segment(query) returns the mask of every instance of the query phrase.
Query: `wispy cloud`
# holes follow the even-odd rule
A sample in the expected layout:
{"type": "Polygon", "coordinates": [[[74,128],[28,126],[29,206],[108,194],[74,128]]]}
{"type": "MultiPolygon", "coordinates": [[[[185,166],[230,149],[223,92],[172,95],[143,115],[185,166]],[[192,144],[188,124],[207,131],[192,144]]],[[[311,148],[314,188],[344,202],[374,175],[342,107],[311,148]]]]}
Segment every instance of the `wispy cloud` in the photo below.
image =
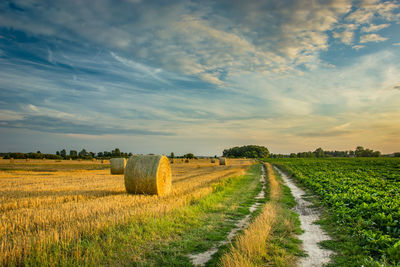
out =
{"type": "Polygon", "coordinates": [[[377,42],[382,42],[387,40],[388,39],[377,34],[368,34],[360,36],[360,43],[377,42]]]}
{"type": "Polygon", "coordinates": [[[391,25],[389,24],[381,24],[377,25],[371,24],[372,25],[362,27],[361,30],[363,32],[376,32],[385,28],[389,27],[391,25]]]}
{"type": "Polygon", "coordinates": [[[390,119],[397,122],[399,94],[398,88],[400,68],[396,34],[400,5],[397,1],[355,1],[345,0],[323,1],[248,1],[125,1],[118,2],[107,0],[90,3],[75,1],[25,1],[0,2],[0,126],[14,132],[35,132],[61,134],[68,133],[70,137],[96,136],[96,140],[105,140],[114,136],[131,136],[139,143],[145,143],[145,136],[158,135],[161,145],[167,147],[163,142],[186,148],[197,141],[205,149],[215,151],[225,145],[252,142],[274,146],[282,150],[311,145],[328,140],[332,144],[340,144],[333,139],[339,135],[344,143],[373,140],[387,145],[387,141],[375,138],[368,124],[382,122],[382,136],[394,140],[391,133],[400,130],[396,124],[386,124],[390,119]],[[387,48],[389,41],[394,45],[387,48]]]}

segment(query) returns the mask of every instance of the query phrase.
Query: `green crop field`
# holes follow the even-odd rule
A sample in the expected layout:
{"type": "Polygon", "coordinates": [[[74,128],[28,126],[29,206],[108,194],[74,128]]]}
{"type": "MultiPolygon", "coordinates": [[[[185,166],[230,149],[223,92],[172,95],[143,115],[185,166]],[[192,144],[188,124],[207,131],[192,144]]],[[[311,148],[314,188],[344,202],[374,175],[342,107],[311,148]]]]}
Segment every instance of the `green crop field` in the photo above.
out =
{"type": "Polygon", "coordinates": [[[337,263],[341,262],[349,264],[349,257],[355,265],[369,263],[374,266],[375,264],[394,265],[400,264],[400,159],[392,158],[343,158],[307,159],[285,158],[283,159],[267,159],[272,163],[290,174],[304,187],[309,189],[318,196],[317,202],[327,208],[328,214],[325,219],[326,228],[332,233],[336,240],[326,244],[338,250],[337,263]]]}

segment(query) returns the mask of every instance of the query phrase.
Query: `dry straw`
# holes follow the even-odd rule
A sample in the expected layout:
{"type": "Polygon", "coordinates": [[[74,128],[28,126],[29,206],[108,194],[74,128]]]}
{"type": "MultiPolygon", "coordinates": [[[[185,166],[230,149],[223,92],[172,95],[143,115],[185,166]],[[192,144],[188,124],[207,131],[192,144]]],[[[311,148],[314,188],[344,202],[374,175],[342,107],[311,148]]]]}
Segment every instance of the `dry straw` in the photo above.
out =
{"type": "Polygon", "coordinates": [[[224,157],[220,157],[219,160],[219,165],[227,165],[227,159],[224,157]]]}
{"type": "Polygon", "coordinates": [[[124,158],[113,158],[111,159],[110,160],[110,166],[111,174],[124,174],[124,172],[126,164],[126,159],[124,158]]]}
{"type": "Polygon", "coordinates": [[[172,183],[171,166],[167,157],[159,155],[142,155],[140,156],[131,157],[128,161],[125,170],[125,186],[128,193],[141,194],[146,194],[163,195],[167,194],[171,191],[172,183]]]}
{"type": "Polygon", "coordinates": [[[215,158],[211,158],[211,163],[215,163],[215,158]]]}
{"type": "Polygon", "coordinates": [[[170,159],[170,163],[173,164],[174,163],[174,159],[170,159]]]}
{"type": "Polygon", "coordinates": [[[189,159],[185,159],[185,163],[189,163],[189,159]]]}

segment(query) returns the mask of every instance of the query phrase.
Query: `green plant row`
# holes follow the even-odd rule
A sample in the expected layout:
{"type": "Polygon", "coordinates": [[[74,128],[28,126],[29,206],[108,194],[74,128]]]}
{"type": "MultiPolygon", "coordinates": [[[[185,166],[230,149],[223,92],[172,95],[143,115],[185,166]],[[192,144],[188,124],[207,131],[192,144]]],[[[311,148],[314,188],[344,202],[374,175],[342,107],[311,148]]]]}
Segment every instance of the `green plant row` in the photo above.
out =
{"type": "Polygon", "coordinates": [[[341,158],[339,159],[269,159],[269,161],[290,173],[293,177],[306,187],[312,190],[319,198],[323,205],[329,208],[331,218],[340,229],[346,232],[352,239],[356,240],[357,244],[362,250],[363,254],[378,261],[396,265],[400,263],[400,159],[390,158],[371,158],[359,159],[353,158],[347,159],[341,158]]]}

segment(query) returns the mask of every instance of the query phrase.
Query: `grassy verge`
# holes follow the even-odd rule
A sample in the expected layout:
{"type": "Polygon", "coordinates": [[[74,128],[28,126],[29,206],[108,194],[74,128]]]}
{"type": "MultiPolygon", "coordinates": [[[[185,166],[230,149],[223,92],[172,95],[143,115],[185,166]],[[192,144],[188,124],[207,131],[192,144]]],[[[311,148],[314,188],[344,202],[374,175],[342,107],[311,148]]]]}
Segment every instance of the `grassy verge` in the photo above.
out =
{"type": "Polygon", "coordinates": [[[66,243],[60,242],[51,244],[43,248],[33,248],[30,254],[24,257],[23,265],[52,266],[64,266],[77,265],[96,266],[100,265],[161,266],[191,266],[190,260],[185,256],[189,253],[202,252],[212,247],[216,241],[224,240],[226,236],[234,226],[236,220],[240,219],[249,213],[248,207],[254,203],[254,198],[262,188],[259,182],[260,165],[254,165],[244,176],[232,177],[214,185],[214,191],[205,198],[192,202],[188,205],[170,212],[162,216],[150,216],[121,225],[112,226],[95,235],[82,236],[73,242],[66,243]]]}
{"type": "Polygon", "coordinates": [[[277,177],[270,164],[267,164],[269,187],[269,197],[270,201],[263,207],[260,214],[244,232],[242,235],[238,236],[228,252],[223,255],[219,264],[221,266],[227,267],[234,266],[294,266],[298,256],[304,255],[300,249],[301,241],[295,236],[301,233],[300,222],[297,214],[290,210],[295,204],[294,199],[290,192],[289,188],[283,185],[280,177],[277,177]]]}

